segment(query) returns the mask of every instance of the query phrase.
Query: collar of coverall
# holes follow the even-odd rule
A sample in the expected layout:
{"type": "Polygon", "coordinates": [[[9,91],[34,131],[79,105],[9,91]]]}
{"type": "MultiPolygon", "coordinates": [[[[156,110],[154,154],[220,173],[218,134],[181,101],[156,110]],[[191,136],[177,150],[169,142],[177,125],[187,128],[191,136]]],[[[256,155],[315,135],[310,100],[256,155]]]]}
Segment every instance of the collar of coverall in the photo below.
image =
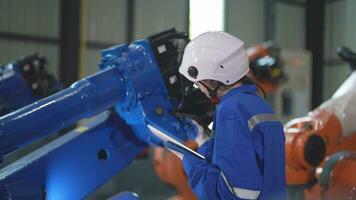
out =
{"type": "Polygon", "coordinates": [[[226,93],[220,100],[220,102],[221,102],[227,99],[237,93],[246,93],[257,94],[257,91],[256,86],[251,84],[252,85],[242,85],[238,87],[234,88],[233,88],[226,93]]]}

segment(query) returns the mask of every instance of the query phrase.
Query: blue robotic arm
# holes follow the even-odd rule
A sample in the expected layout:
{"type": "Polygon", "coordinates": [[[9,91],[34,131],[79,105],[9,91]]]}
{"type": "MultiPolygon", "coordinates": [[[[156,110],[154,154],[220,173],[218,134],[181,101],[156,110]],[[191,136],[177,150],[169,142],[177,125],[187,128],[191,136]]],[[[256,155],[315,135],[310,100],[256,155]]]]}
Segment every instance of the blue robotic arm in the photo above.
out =
{"type": "Polygon", "coordinates": [[[23,157],[0,170],[0,199],[22,200],[43,199],[56,200],[79,199],[83,199],[93,192],[121,170],[132,162],[136,155],[142,151],[146,144],[138,139],[126,123],[114,113],[110,112],[105,112],[93,118],[93,121],[81,126],[23,157]]]}
{"type": "MultiPolygon", "coordinates": [[[[162,145],[162,141],[151,133],[146,125],[151,122],[171,135],[170,136],[180,141],[184,141],[193,129],[187,129],[187,122],[176,117],[172,113],[179,101],[171,96],[167,90],[167,82],[162,75],[162,65],[158,64],[157,57],[166,53],[171,57],[173,40],[187,38],[183,35],[171,30],[158,35],[155,39],[163,37],[165,42],[158,43],[151,38],[113,47],[102,51],[101,71],[93,75],[76,82],[66,89],[60,92],[22,108],[0,118],[0,149],[3,156],[20,148],[32,142],[40,139],[74,123],[81,119],[96,116],[95,122],[81,127],[63,136],[12,164],[0,170],[0,189],[1,193],[12,199],[18,199],[32,197],[46,197],[46,199],[80,199],[88,195],[112,176],[130,163],[146,144],[162,145]],[[113,106],[116,112],[108,112],[98,115],[113,106]]],[[[177,50],[174,55],[175,63],[179,65],[179,53],[177,50]]],[[[173,77],[168,78],[174,84],[173,77]]]]}
{"type": "Polygon", "coordinates": [[[123,84],[120,80],[120,75],[117,79],[115,72],[116,68],[113,68],[101,71],[95,75],[79,81],[75,83],[70,87],[46,98],[24,107],[14,112],[8,114],[0,118],[1,123],[0,131],[1,151],[3,155],[9,153],[30,143],[62,129],[76,122],[81,119],[91,117],[106,110],[117,102],[123,101],[125,94],[125,89],[123,84]]]}
{"type": "Polygon", "coordinates": [[[176,134],[174,136],[182,140],[185,137],[180,128],[181,124],[171,113],[172,108],[160,70],[148,40],[135,41],[130,45],[125,44],[102,51],[102,62],[100,65],[101,71],[93,75],[76,82],[68,88],[57,93],[47,98],[38,101],[0,118],[1,129],[0,130],[1,150],[3,154],[11,152],[25,145],[57,131],[70,125],[81,119],[91,117],[111,107],[115,107],[118,114],[130,125],[136,130],[136,134],[143,140],[149,143],[160,143],[152,138],[150,133],[145,126],[148,119],[163,126],[168,132],[176,134]]]}
{"type": "Polygon", "coordinates": [[[56,80],[54,76],[49,73],[47,67],[48,63],[46,58],[38,54],[33,54],[28,56],[24,57],[5,65],[0,65],[0,116],[1,116],[10,112],[16,110],[37,100],[48,96],[62,89],[62,85],[56,80]]]}

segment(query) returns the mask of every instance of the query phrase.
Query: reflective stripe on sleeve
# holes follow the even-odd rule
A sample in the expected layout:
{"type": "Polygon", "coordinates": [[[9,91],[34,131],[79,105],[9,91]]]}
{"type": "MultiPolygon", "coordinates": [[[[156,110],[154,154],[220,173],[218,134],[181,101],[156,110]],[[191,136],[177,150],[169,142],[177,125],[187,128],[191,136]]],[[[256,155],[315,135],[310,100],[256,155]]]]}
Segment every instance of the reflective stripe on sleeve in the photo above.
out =
{"type": "Polygon", "coordinates": [[[250,132],[252,131],[254,127],[258,125],[259,123],[266,122],[281,122],[275,114],[270,114],[264,113],[262,114],[258,114],[253,116],[248,120],[248,124],[250,132]]]}
{"type": "Polygon", "coordinates": [[[234,191],[237,197],[244,199],[254,200],[258,199],[260,192],[260,191],[251,190],[240,188],[236,188],[235,186],[234,191]]]}
{"type": "Polygon", "coordinates": [[[221,170],[220,174],[225,182],[225,183],[229,189],[231,193],[235,195],[236,197],[244,199],[248,199],[253,200],[258,199],[260,192],[260,191],[246,189],[242,188],[234,187],[230,186],[230,185],[227,180],[226,177],[222,171],[221,170]]]}

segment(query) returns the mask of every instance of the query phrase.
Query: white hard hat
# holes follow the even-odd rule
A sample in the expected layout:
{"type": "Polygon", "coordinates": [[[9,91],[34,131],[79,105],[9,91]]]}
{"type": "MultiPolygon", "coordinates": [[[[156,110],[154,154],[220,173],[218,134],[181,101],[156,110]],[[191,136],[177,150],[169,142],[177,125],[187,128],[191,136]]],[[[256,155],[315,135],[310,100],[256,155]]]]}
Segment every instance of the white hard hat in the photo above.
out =
{"type": "Polygon", "coordinates": [[[179,69],[179,72],[192,82],[203,80],[214,80],[222,82],[223,84],[230,85],[239,80],[247,74],[249,70],[249,66],[248,57],[242,41],[227,33],[218,31],[214,32],[206,32],[196,37],[188,43],[185,49],[181,65],[179,69]]]}

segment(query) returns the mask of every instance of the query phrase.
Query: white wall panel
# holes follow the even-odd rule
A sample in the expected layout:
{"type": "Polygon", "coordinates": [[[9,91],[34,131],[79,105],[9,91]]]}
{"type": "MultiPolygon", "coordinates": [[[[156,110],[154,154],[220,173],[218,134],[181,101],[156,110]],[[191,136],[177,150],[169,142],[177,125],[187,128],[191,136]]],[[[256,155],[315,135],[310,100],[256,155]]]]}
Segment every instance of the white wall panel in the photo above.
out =
{"type": "Polygon", "coordinates": [[[92,41],[107,42],[117,43],[121,43],[126,41],[127,14],[127,0],[88,0],[88,40],[92,41]]]}
{"type": "Polygon", "coordinates": [[[227,8],[228,17],[227,15],[228,22],[226,25],[226,30],[230,33],[234,35],[244,41],[246,47],[259,43],[264,41],[264,0],[227,0],[227,8]]]}
{"type": "Polygon", "coordinates": [[[134,20],[134,39],[139,39],[144,38],[151,34],[155,33],[171,28],[176,28],[177,31],[187,31],[187,27],[188,1],[186,0],[136,0],[134,13],[135,13],[134,20]]]}
{"type": "Polygon", "coordinates": [[[277,3],[276,8],[276,36],[275,34],[277,44],[283,48],[296,49],[301,49],[305,47],[305,11],[303,7],[281,3],[277,3]]]}

